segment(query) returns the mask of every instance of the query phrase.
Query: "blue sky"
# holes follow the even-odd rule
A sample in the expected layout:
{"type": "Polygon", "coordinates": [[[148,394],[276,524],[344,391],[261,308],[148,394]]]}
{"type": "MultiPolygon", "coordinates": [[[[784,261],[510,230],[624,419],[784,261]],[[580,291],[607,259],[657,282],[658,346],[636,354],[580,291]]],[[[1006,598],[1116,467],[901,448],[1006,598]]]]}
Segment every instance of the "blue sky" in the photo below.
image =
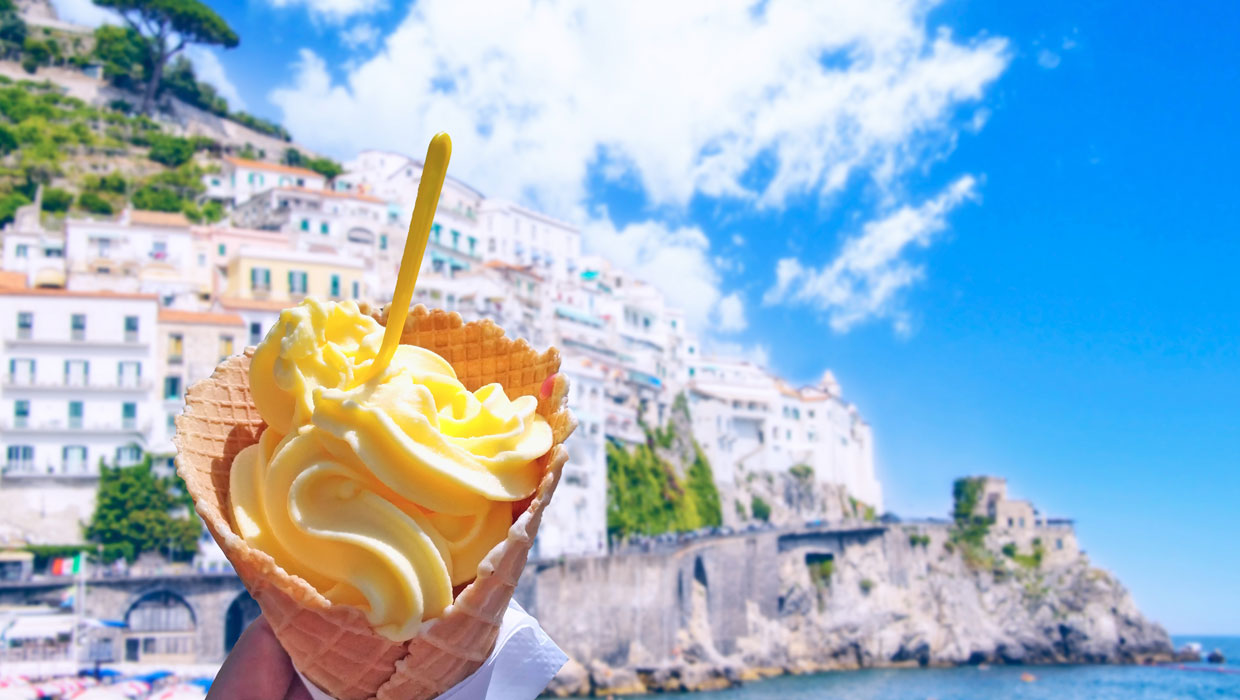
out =
{"type": "Polygon", "coordinates": [[[583,224],[590,245],[651,279],[695,314],[716,348],[760,358],[793,380],[812,381],[829,367],[873,425],[888,508],[908,516],[946,513],[952,479],[962,474],[997,473],[1049,515],[1076,516],[1082,543],[1096,564],[1119,573],[1144,611],[1177,633],[1240,633],[1240,608],[1230,590],[1240,574],[1240,509],[1240,334],[1237,215],[1240,5],[1224,2],[1136,9],[1131,3],[866,3],[864,8],[715,3],[712,20],[644,11],[621,17],[548,3],[498,18],[429,1],[413,8],[395,0],[287,0],[214,4],[243,37],[240,49],[199,57],[200,72],[235,93],[250,111],[282,121],[308,146],[343,158],[364,145],[420,153],[433,130],[449,130],[456,141],[453,171],[488,193],[528,201],[583,224]]]}

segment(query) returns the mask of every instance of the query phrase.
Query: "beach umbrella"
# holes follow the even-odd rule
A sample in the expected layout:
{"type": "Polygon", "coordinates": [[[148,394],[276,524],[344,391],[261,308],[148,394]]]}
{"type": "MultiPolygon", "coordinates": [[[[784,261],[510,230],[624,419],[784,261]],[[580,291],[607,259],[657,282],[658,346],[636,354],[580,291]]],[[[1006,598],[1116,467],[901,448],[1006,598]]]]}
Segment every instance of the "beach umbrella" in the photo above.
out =
{"type": "Polygon", "coordinates": [[[205,691],[201,686],[187,683],[184,683],[166,688],[151,696],[147,700],[204,700],[205,696],[205,691]]]}

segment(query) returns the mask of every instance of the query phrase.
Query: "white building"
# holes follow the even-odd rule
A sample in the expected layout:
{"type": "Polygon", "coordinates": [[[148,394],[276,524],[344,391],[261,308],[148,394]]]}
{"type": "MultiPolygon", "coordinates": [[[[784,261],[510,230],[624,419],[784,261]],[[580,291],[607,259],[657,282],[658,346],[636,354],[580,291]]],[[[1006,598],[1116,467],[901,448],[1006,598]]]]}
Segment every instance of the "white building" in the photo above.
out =
{"type": "Polygon", "coordinates": [[[195,309],[210,299],[212,284],[208,268],[198,264],[200,252],[186,218],[182,214],[128,210],[117,220],[69,219],[65,224],[67,287],[71,290],[155,294],[164,307],[195,309]]]}
{"type": "Polygon", "coordinates": [[[689,367],[690,380],[687,387],[695,435],[711,460],[717,481],[730,484],[747,472],[784,472],[798,465],[809,465],[820,482],[843,485],[852,496],[882,512],[882,491],[874,471],[872,435],[869,425],[863,421],[854,406],[841,400],[838,387],[829,373],[818,386],[794,390],[759,367],[744,361],[711,359],[695,362],[689,367]]]}
{"type": "Polygon", "coordinates": [[[225,156],[219,173],[209,174],[203,178],[206,189],[205,197],[218,201],[230,207],[247,201],[260,192],[276,187],[295,187],[319,190],[326,188],[327,179],[317,172],[303,168],[225,156]]]}
{"type": "Polygon", "coordinates": [[[18,208],[14,221],[4,227],[2,252],[3,258],[3,270],[20,273],[26,277],[25,286],[45,288],[64,288],[66,280],[65,241],[63,232],[45,230],[41,223],[38,202],[18,208]]]}
{"type": "Polygon", "coordinates": [[[566,444],[569,455],[556,494],[544,515],[544,524],[538,533],[536,557],[547,558],[568,554],[604,554],[607,547],[606,518],[607,490],[607,472],[603,418],[605,398],[605,371],[585,358],[566,359],[560,369],[570,383],[569,406],[578,422],[578,427],[566,444]]]}
{"type": "Polygon", "coordinates": [[[48,475],[96,478],[101,460],[111,465],[136,463],[153,442],[157,412],[153,388],[158,371],[153,360],[158,306],[154,295],[133,295],[37,289],[0,289],[0,332],[4,343],[1,361],[6,372],[0,402],[0,437],[6,449],[5,478],[10,479],[48,475]]]}

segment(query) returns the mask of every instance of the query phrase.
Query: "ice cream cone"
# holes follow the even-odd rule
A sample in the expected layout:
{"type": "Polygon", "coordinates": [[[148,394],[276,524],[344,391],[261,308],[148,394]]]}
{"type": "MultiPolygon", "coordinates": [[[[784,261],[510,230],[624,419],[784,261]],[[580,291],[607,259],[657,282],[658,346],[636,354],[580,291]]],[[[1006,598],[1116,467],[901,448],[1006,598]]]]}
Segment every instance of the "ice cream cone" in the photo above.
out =
{"type": "MultiPolygon", "coordinates": [[[[305,581],[284,571],[269,555],[249,546],[236,532],[230,516],[229,473],[235,454],[256,441],[265,426],[251,398],[248,372],[253,349],[222,362],[211,376],[188,389],[184,413],[176,419],[177,473],[184,479],[197,511],[259,606],[299,672],[336,700],[417,700],[435,697],[473,673],[488,656],[546,507],[568,456],[563,443],[575,427],[575,421],[564,405],[568,384],[559,371],[558,350],[537,353],[523,340],[511,340],[490,320],[464,324],[458,314],[416,306],[408,316],[400,342],[432,349],[452,364],[461,382],[470,390],[498,381],[509,396],[531,395],[539,398],[537,412],[547,420],[553,432],[553,447],[540,460],[546,470],[533,497],[518,516],[506,536],[480,564],[477,578],[461,591],[439,617],[423,625],[413,639],[398,644],[374,632],[361,609],[331,603],[305,581]]],[[[383,324],[387,316],[364,309],[383,324]]]]}

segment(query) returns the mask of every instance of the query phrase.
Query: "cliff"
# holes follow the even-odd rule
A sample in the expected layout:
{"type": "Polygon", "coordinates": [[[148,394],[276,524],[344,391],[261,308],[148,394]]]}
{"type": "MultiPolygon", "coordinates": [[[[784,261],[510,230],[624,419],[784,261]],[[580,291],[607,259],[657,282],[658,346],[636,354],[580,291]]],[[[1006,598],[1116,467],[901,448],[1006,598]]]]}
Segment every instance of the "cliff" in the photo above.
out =
{"type": "Polygon", "coordinates": [[[967,563],[947,524],[883,525],[855,520],[834,527],[805,531],[772,531],[702,540],[656,552],[532,563],[522,578],[517,597],[573,659],[549,689],[558,695],[714,688],[769,675],[876,666],[999,663],[1131,663],[1170,659],[1172,648],[1165,630],[1143,617],[1122,585],[1107,573],[1092,567],[1083,555],[1034,562],[999,556],[967,563]]]}

